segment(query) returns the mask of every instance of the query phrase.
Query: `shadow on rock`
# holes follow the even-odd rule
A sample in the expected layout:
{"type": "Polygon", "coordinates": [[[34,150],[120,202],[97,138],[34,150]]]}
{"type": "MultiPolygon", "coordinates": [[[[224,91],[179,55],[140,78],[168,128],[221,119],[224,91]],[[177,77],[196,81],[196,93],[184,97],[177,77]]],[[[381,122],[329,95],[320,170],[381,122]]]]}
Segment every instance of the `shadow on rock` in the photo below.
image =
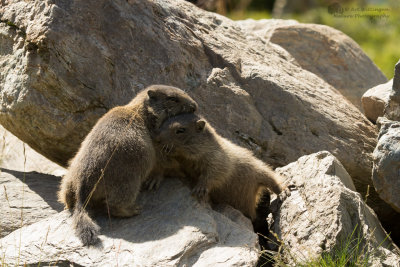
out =
{"type": "MultiPolygon", "coordinates": [[[[1,168],[0,170],[5,173],[11,174],[13,176],[18,179],[28,187],[32,191],[41,197],[50,207],[58,212],[63,211],[63,205],[57,201],[57,193],[61,179],[61,177],[35,172],[23,172],[17,171],[1,168]]],[[[25,202],[30,200],[28,198],[25,202]]]]}

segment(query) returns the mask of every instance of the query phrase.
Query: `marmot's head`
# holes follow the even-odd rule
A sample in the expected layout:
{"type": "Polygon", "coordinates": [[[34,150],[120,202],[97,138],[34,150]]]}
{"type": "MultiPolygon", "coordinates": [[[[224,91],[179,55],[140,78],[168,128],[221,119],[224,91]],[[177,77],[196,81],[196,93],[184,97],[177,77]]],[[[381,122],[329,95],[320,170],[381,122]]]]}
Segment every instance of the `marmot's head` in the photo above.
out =
{"type": "Polygon", "coordinates": [[[196,157],[212,148],[214,144],[210,140],[212,137],[208,123],[201,117],[194,114],[183,114],[167,119],[162,125],[154,139],[161,147],[163,152],[175,156],[196,157]]]}
{"type": "Polygon", "coordinates": [[[196,111],[198,107],[196,102],[186,93],[182,90],[178,88],[170,86],[162,85],[153,85],[145,89],[147,92],[147,98],[145,101],[148,108],[151,113],[156,116],[161,120],[160,125],[166,118],[181,114],[188,113],[192,113],[196,111]]]}

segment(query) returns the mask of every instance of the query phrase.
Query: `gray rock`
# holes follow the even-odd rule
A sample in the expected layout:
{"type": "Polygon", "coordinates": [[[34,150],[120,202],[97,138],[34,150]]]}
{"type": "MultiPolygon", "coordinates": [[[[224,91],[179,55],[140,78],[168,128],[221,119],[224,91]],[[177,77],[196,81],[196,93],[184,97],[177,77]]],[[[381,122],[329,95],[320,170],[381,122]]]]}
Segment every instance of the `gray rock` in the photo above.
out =
{"type": "Polygon", "coordinates": [[[394,80],[393,85],[393,89],[396,93],[396,95],[399,95],[400,93],[400,60],[396,63],[395,67],[394,80]]]}
{"type": "Polygon", "coordinates": [[[47,159],[40,154],[35,151],[12,134],[1,126],[0,127],[0,168],[4,168],[21,172],[32,172],[34,171],[45,174],[51,174],[57,176],[61,176],[65,174],[65,169],[47,159]]]}
{"type": "Polygon", "coordinates": [[[268,43],[263,39],[246,33],[234,22],[224,17],[203,11],[184,1],[73,1],[21,1],[9,2],[0,7],[1,21],[9,21],[0,25],[3,74],[0,78],[0,123],[23,141],[50,159],[65,166],[66,162],[77,150],[81,141],[98,118],[112,107],[127,103],[139,90],[152,83],[171,84],[187,90],[199,103],[202,112],[222,135],[242,144],[250,143],[260,151],[259,155],[275,166],[284,165],[303,155],[326,149],[338,156],[355,179],[370,183],[371,155],[377,133],[373,126],[331,86],[316,76],[283,58],[282,49],[268,43]],[[246,140],[240,139],[244,134],[252,138],[246,140]]]}
{"type": "Polygon", "coordinates": [[[301,24],[294,20],[269,19],[257,20],[249,19],[237,22],[244,30],[263,38],[267,41],[278,45],[289,53],[285,57],[294,64],[317,75],[335,88],[357,107],[362,108],[360,100],[365,91],[371,87],[387,81],[385,76],[354,41],[346,35],[339,31],[328,26],[311,24],[301,24]]]}
{"type": "Polygon", "coordinates": [[[270,38],[271,42],[277,44],[289,52],[289,53],[303,69],[310,71],[331,85],[357,107],[361,110],[361,98],[365,91],[372,87],[387,81],[386,77],[363,51],[356,42],[341,32],[328,26],[313,24],[295,24],[291,25],[284,25],[280,27],[276,27],[270,38]]]}
{"type": "Polygon", "coordinates": [[[0,240],[0,248],[1,256],[5,255],[5,263],[12,265],[17,262],[36,265],[70,264],[88,266],[237,266],[255,266],[258,259],[259,249],[257,236],[249,226],[249,220],[235,210],[226,206],[220,208],[221,213],[214,211],[208,207],[200,205],[190,194],[189,189],[183,186],[177,179],[165,179],[158,192],[148,192],[141,194],[139,201],[143,206],[143,211],[140,215],[125,219],[111,219],[99,217],[98,220],[102,228],[100,237],[101,245],[94,247],[83,247],[71,228],[71,220],[68,210],[60,213],[39,222],[14,232],[0,240]]]}
{"type": "Polygon", "coordinates": [[[342,244],[348,237],[356,238],[360,235],[361,241],[361,248],[365,249],[364,254],[372,253],[370,262],[374,262],[377,266],[384,266],[388,263],[395,264],[390,266],[399,266],[400,259],[397,247],[391,242],[372,209],[365,204],[360,194],[356,192],[350,176],[340,162],[329,152],[324,151],[307,156],[302,156],[299,160],[275,171],[288,178],[296,187],[288,198],[283,202],[279,212],[271,228],[279,237],[283,241],[284,257],[293,264],[303,262],[324,252],[332,252],[342,244]]]}
{"type": "Polygon", "coordinates": [[[65,173],[65,169],[45,158],[32,149],[1,126],[0,127],[0,204],[0,238],[25,225],[29,225],[56,213],[62,210],[63,206],[57,202],[56,194],[60,181],[60,176],[65,173]]]}
{"type": "Polygon", "coordinates": [[[387,107],[390,99],[390,95],[392,94],[392,90],[393,80],[391,80],[386,83],[378,85],[372,88],[365,92],[361,99],[364,113],[368,119],[375,123],[378,117],[384,116],[387,107]]]}
{"type": "Polygon", "coordinates": [[[285,26],[289,26],[297,24],[300,24],[295,20],[273,19],[263,19],[257,20],[251,19],[247,19],[245,20],[236,21],[236,23],[245,31],[251,33],[263,38],[267,41],[270,41],[271,36],[277,28],[285,26]]]}
{"type": "Polygon", "coordinates": [[[400,59],[399,61],[395,67],[395,71],[393,80],[393,84],[392,93],[391,93],[389,102],[386,110],[385,115],[388,119],[393,120],[400,121],[400,59]]]}
{"type": "Polygon", "coordinates": [[[60,177],[32,172],[26,173],[18,171],[10,170],[2,168],[0,174],[0,234],[0,238],[19,228],[39,221],[63,210],[63,205],[57,202],[56,192],[60,182],[60,177]]]}
{"type": "Polygon", "coordinates": [[[372,175],[374,186],[380,197],[392,206],[396,210],[400,213],[400,122],[391,121],[385,118],[380,117],[377,122],[380,127],[379,140],[373,154],[374,160],[372,175]]]}

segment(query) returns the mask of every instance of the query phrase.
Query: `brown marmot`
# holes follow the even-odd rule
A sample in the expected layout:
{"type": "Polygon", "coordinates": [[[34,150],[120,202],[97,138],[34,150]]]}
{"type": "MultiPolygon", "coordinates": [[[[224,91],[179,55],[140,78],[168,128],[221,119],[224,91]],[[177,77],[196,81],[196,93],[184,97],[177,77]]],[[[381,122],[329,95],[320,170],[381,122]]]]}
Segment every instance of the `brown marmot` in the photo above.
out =
{"type": "Polygon", "coordinates": [[[85,245],[93,244],[98,240],[97,235],[99,227],[90,217],[86,209],[90,212],[108,210],[112,216],[121,217],[129,217],[140,213],[140,208],[135,204],[142,182],[146,179],[156,163],[156,152],[153,145],[152,138],[156,129],[169,117],[184,113],[193,113],[197,108],[197,104],[190,96],[180,89],[173,87],[161,85],[153,85],[140,92],[128,105],[116,107],[107,112],[94,126],[82,143],[80,148],[75,157],[71,160],[67,173],[63,178],[59,193],[59,199],[73,214],[73,222],[76,233],[85,245]]]}
{"type": "Polygon", "coordinates": [[[213,127],[204,119],[194,114],[177,115],[165,121],[161,128],[159,133],[154,139],[163,149],[166,156],[171,157],[180,163],[181,170],[191,182],[193,195],[202,200],[209,196],[212,202],[228,204],[239,210],[254,221],[256,217],[256,206],[260,194],[263,189],[268,189],[277,194],[282,192],[284,179],[275,173],[269,166],[258,159],[248,150],[233,143],[217,134],[213,127]]]}

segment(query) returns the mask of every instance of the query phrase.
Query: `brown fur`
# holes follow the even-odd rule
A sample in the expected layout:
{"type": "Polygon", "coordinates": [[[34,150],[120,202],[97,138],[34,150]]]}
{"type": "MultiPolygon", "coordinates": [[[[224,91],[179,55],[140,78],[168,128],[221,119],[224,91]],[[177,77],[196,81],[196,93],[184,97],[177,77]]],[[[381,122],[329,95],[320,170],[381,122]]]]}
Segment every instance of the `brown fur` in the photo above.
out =
{"type": "Polygon", "coordinates": [[[203,119],[193,114],[175,116],[166,121],[162,126],[159,134],[155,139],[163,149],[164,153],[180,162],[180,167],[188,178],[191,179],[193,189],[192,193],[200,199],[204,199],[209,195],[213,203],[221,203],[228,204],[239,210],[246,216],[254,220],[256,217],[256,207],[260,191],[266,188],[277,194],[281,193],[282,188],[283,179],[275,173],[269,166],[258,159],[248,150],[233,143],[217,134],[213,127],[203,119]]]}
{"type": "Polygon", "coordinates": [[[96,242],[99,228],[86,211],[86,207],[91,212],[96,210],[109,211],[112,216],[121,217],[129,217],[140,213],[140,208],[135,203],[141,184],[145,181],[156,162],[156,152],[153,145],[152,137],[156,131],[167,118],[178,114],[195,112],[197,105],[185,92],[177,88],[159,85],[154,85],[143,90],[127,105],[113,108],[98,121],[82,143],[78,153],[71,161],[67,173],[63,179],[59,193],[59,199],[73,214],[74,226],[77,234],[86,246],[96,242]]]}
{"type": "MultiPolygon", "coordinates": [[[[150,174],[148,180],[147,178],[142,187],[147,190],[157,189],[164,178],[164,177],[168,177],[183,178],[187,175],[181,170],[179,162],[175,159],[171,157],[167,157],[162,154],[162,147],[155,145],[155,149],[157,154],[157,162],[155,166],[150,174]]],[[[182,180],[185,182],[187,180],[182,180]]]]}

